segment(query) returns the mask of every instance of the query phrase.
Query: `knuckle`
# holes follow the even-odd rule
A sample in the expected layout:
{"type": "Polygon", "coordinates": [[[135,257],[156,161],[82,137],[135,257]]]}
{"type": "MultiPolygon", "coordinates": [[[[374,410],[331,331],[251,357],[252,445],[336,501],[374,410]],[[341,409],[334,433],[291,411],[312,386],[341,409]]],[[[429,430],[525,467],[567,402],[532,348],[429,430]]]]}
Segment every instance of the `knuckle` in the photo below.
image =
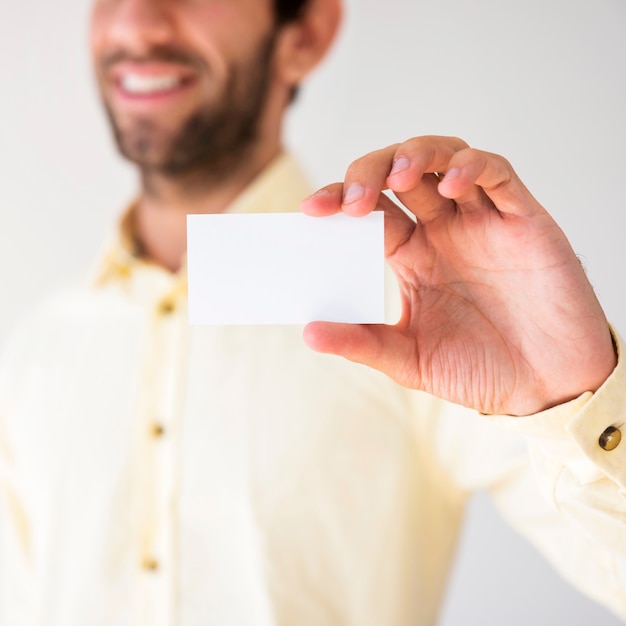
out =
{"type": "Polygon", "coordinates": [[[456,146],[457,150],[469,149],[470,147],[468,143],[464,140],[459,137],[455,136],[452,136],[448,138],[451,144],[455,146],[456,146]]]}

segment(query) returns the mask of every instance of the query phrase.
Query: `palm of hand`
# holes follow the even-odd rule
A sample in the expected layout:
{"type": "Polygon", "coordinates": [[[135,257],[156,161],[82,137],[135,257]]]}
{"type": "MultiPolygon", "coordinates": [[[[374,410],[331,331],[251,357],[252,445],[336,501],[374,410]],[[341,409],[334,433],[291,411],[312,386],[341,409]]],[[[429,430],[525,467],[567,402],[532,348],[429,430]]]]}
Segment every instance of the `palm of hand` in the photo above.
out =
{"type": "Polygon", "coordinates": [[[579,320],[594,316],[602,319],[601,309],[592,305],[590,310],[581,310],[580,305],[588,300],[590,288],[580,265],[561,231],[546,213],[529,218],[503,215],[494,210],[469,213],[453,210],[424,224],[415,224],[409,237],[387,257],[398,279],[403,299],[403,315],[396,329],[396,349],[401,351],[389,375],[399,382],[467,406],[478,407],[485,412],[532,412],[555,400],[541,399],[544,387],[561,386],[559,401],[570,396],[557,374],[570,359],[586,359],[584,345],[579,345],[579,320]],[[562,345],[569,345],[572,349],[563,354],[562,345]]]}

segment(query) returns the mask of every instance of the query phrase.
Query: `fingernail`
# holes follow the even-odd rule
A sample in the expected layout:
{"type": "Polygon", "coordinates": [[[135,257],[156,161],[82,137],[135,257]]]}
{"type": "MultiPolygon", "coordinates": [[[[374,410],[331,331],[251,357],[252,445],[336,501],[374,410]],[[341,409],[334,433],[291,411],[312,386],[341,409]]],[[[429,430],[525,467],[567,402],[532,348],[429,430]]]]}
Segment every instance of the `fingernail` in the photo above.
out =
{"type": "Polygon", "coordinates": [[[330,191],[326,188],[321,188],[306,198],[304,199],[315,198],[316,198],[330,195],[330,191]]]}
{"type": "Polygon", "coordinates": [[[388,176],[392,176],[406,170],[410,167],[410,160],[404,156],[399,156],[393,163],[392,167],[388,176]]]}
{"type": "Polygon", "coordinates": [[[365,195],[365,190],[363,186],[359,184],[351,184],[344,192],[342,203],[345,205],[353,203],[361,199],[365,195]]]}
{"type": "Polygon", "coordinates": [[[446,172],[442,182],[445,181],[450,181],[456,179],[454,178],[458,178],[461,173],[461,169],[459,168],[452,168],[446,172]]]}

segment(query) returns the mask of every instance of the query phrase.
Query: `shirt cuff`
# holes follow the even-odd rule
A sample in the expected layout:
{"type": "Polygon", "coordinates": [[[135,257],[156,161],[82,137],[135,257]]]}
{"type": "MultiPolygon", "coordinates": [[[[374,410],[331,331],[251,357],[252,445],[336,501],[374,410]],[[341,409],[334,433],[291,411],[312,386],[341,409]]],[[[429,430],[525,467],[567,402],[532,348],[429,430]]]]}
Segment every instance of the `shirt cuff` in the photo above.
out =
{"type": "Polygon", "coordinates": [[[623,429],[626,422],[626,364],[624,360],[624,340],[611,328],[618,358],[617,366],[606,381],[595,393],[586,392],[573,400],[530,416],[523,417],[501,416],[487,416],[487,419],[525,436],[536,451],[568,467],[582,484],[607,476],[626,489],[626,434],[623,429]],[[615,434],[622,439],[613,449],[601,446],[601,437],[611,427],[621,432],[615,434]]]}

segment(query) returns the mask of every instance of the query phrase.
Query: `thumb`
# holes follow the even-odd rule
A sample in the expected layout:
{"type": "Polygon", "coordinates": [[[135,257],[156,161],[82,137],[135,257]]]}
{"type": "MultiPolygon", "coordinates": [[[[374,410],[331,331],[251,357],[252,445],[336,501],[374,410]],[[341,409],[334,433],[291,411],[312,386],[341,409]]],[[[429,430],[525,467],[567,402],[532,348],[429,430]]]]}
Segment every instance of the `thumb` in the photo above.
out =
{"type": "Polygon", "coordinates": [[[409,339],[394,326],[384,325],[357,325],[327,322],[311,322],[304,328],[303,338],[306,345],[317,352],[334,354],[381,371],[404,386],[419,388],[414,376],[417,371],[414,353],[409,339]]]}

